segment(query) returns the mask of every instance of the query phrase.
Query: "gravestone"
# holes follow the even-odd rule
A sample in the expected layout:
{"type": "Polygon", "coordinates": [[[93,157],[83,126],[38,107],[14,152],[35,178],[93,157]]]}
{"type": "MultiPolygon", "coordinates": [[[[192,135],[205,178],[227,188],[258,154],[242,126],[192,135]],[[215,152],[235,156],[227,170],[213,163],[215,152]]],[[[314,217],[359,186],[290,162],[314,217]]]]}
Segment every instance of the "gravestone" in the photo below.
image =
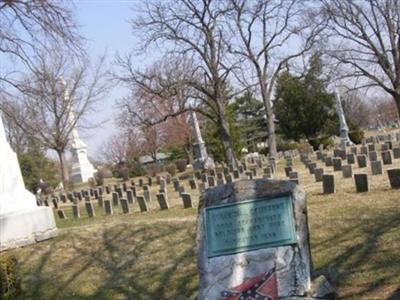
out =
{"type": "Polygon", "coordinates": [[[125,215],[126,214],[130,213],[130,209],[129,204],[127,199],[123,198],[120,199],[120,200],[122,211],[125,215]]]}
{"type": "Polygon", "coordinates": [[[147,203],[144,197],[142,196],[137,196],[137,201],[139,205],[140,211],[143,212],[147,212],[149,210],[147,204],[147,203]]]}
{"type": "Polygon", "coordinates": [[[315,169],[317,168],[317,164],[315,163],[311,163],[308,165],[309,171],[309,172],[311,175],[315,173],[315,169]]]}
{"type": "Polygon", "coordinates": [[[323,194],[328,194],[335,193],[334,176],[335,175],[330,175],[326,174],[322,176],[323,190],[323,194]]]}
{"type": "Polygon", "coordinates": [[[159,183],[160,189],[165,190],[166,188],[166,181],[164,179],[160,179],[159,183]]]}
{"type": "Polygon", "coordinates": [[[355,155],[357,155],[357,147],[354,146],[350,148],[351,153],[355,155]]]}
{"type": "Polygon", "coordinates": [[[129,204],[133,204],[134,202],[134,198],[132,190],[127,190],[127,199],[129,204]]]}
{"type": "Polygon", "coordinates": [[[338,157],[334,157],[333,160],[333,170],[336,171],[341,171],[342,169],[342,159],[338,157]]]}
{"type": "Polygon", "coordinates": [[[63,209],[59,209],[58,211],[57,209],[57,213],[60,219],[67,219],[66,215],[63,209]]]}
{"type": "Polygon", "coordinates": [[[328,167],[332,166],[333,165],[332,158],[333,157],[326,157],[325,162],[325,166],[328,167]]]}
{"type": "Polygon", "coordinates": [[[238,170],[236,169],[234,170],[233,171],[233,177],[234,179],[238,179],[240,175],[238,170]]]}
{"type": "Polygon", "coordinates": [[[161,210],[169,209],[169,205],[166,195],[164,193],[160,193],[156,195],[157,199],[158,202],[161,210]]]}
{"type": "Polygon", "coordinates": [[[289,297],[304,296],[310,291],[310,261],[309,238],[307,219],[306,199],[304,190],[293,182],[262,179],[255,180],[244,180],[207,190],[200,199],[197,233],[197,248],[198,268],[200,275],[200,283],[198,299],[239,299],[245,293],[244,299],[250,299],[250,293],[254,293],[254,300],[263,294],[263,299],[267,299],[267,289],[269,297],[289,297]],[[228,298],[229,293],[235,290],[237,294],[231,294],[232,298],[228,298]],[[261,294],[255,296],[257,288],[261,294]],[[258,284],[264,286],[259,288],[258,284]]]}
{"type": "Polygon", "coordinates": [[[357,155],[357,160],[358,166],[359,168],[363,168],[367,167],[367,162],[366,155],[362,154],[361,155],[357,155]]]}
{"type": "Polygon", "coordinates": [[[192,202],[191,195],[188,193],[182,193],[181,195],[183,203],[183,207],[186,208],[191,208],[193,207],[192,202]]]}
{"type": "Polygon", "coordinates": [[[119,196],[117,192],[113,192],[112,195],[112,199],[114,207],[115,206],[117,206],[119,202],[119,196]]]}
{"type": "Polygon", "coordinates": [[[322,168],[316,168],[314,172],[315,180],[317,182],[321,182],[322,180],[323,175],[324,173],[324,169],[322,168]]]}
{"type": "Polygon", "coordinates": [[[368,181],[367,174],[354,174],[354,177],[356,188],[357,193],[364,192],[368,192],[368,181]]]}
{"type": "Polygon", "coordinates": [[[215,185],[215,180],[213,176],[209,176],[207,177],[208,187],[214,187],[215,185]]]}
{"type": "Polygon", "coordinates": [[[232,183],[233,181],[232,176],[229,174],[228,173],[225,177],[226,181],[226,183],[232,183]]]}
{"type": "Polygon", "coordinates": [[[112,215],[113,213],[113,206],[111,205],[111,201],[109,200],[104,200],[104,205],[105,213],[108,215],[112,215]]]}
{"type": "Polygon", "coordinates": [[[393,148],[393,158],[396,159],[400,158],[400,147],[396,148],[393,148]]]}
{"type": "Polygon", "coordinates": [[[151,200],[151,195],[150,190],[146,189],[148,190],[144,190],[143,193],[144,197],[147,202],[150,202],[151,200]]]}
{"type": "Polygon", "coordinates": [[[392,158],[391,153],[388,149],[388,151],[382,151],[381,153],[383,164],[386,165],[392,164],[392,158]]]}
{"type": "Polygon", "coordinates": [[[95,216],[95,213],[93,205],[91,201],[85,201],[85,206],[87,213],[90,218],[95,216]]]}
{"type": "Polygon", "coordinates": [[[189,181],[189,185],[192,190],[197,190],[197,183],[195,179],[194,178],[190,178],[189,181]]]}
{"type": "Polygon", "coordinates": [[[375,151],[370,151],[369,154],[369,160],[370,162],[377,161],[377,152],[375,151]]]}
{"type": "Polygon", "coordinates": [[[390,183],[391,188],[394,189],[400,189],[400,169],[388,169],[387,171],[390,183]]]}
{"type": "Polygon", "coordinates": [[[353,153],[349,153],[348,155],[347,153],[347,163],[350,164],[354,164],[355,162],[355,155],[353,153]]]}
{"type": "Polygon", "coordinates": [[[80,211],[79,204],[75,204],[73,205],[72,206],[72,210],[74,219],[75,218],[80,218],[80,211]]]}
{"type": "Polygon", "coordinates": [[[346,165],[342,166],[342,174],[343,178],[351,178],[352,176],[352,166],[350,165],[346,165]]]}
{"type": "Polygon", "coordinates": [[[374,161],[372,162],[371,163],[371,171],[372,175],[381,175],[383,173],[382,170],[382,162],[380,161],[374,161]]]}

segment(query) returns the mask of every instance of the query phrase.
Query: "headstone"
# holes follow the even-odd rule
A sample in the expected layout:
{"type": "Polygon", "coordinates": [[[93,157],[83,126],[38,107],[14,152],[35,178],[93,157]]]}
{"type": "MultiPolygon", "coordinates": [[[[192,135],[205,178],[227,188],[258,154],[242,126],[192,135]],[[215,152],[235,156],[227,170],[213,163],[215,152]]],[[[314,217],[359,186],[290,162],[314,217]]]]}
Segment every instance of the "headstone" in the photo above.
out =
{"type": "Polygon", "coordinates": [[[109,200],[104,200],[104,205],[105,213],[108,215],[112,215],[113,213],[113,205],[111,205],[111,201],[109,200]]]}
{"type": "Polygon", "coordinates": [[[369,158],[370,162],[377,161],[377,152],[375,151],[370,151],[369,154],[369,158]]]}
{"type": "Polygon", "coordinates": [[[229,174],[228,173],[225,177],[226,181],[226,183],[232,183],[233,181],[232,176],[229,174]]]}
{"type": "Polygon", "coordinates": [[[95,216],[95,213],[93,205],[91,201],[85,201],[85,206],[87,213],[90,218],[95,216]]]}
{"type": "Polygon", "coordinates": [[[326,157],[325,162],[325,166],[328,167],[332,166],[333,164],[332,157],[326,157]]]}
{"type": "Polygon", "coordinates": [[[371,163],[371,171],[372,175],[381,175],[383,173],[382,170],[382,162],[380,161],[374,161],[372,162],[371,163]]]}
{"type": "Polygon", "coordinates": [[[210,169],[215,167],[215,164],[212,158],[208,156],[204,141],[202,137],[199,125],[195,111],[190,111],[190,123],[192,127],[192,131],[194,138],[195,142],[193,145],[194,160],[193,165],[193,169],[210,169]]]}
{"type": "Polygon", "coordinates": [[[309,171],[310,174],[314,174],[316,167],[317,169],[317,164],[315,163],[311,163],[308,165],[309,171]]]}
{"type": "Polygon", "coordinates": [[[208,176],[207,178],[208,186],[210,187],[214,187],[215,185],[215,180],[213,176],[208,176]]]}
{"type": "Polygon", "coordinates": [[[156,195],[157,199],[158,202],[161,210],[169,209],[169,205],[166,195],[164,193],[160,193],[156,195]]]}
{"type": "Polygon", "coordinates": [[[79,204],[75,204],[73,205],[72,206],[72,210],[74,219],[75,218],[80,218],[80,211],[79,204]]]}
{"type": "Polygon", "coordinates": [[[233,169],[233,177],[234,179],[238,179],[240,177],[239,172],[236,168],[234,171],[233,169]]]}
{"type": "Polygon", "coordinates": [[[349,153],[348,155],[347,153],[347,163],[350,164],[354,164],[355,162],[355,155],[353,153],[349,153]]]}
{"type": "Polygon", "coordinates": [[[133,204],[134,202],[134,198],[132,190],[127,190],[127,199],[129,204],[133,204]]]}
{"type": "Polygon", "coordinates": [[[116,206],[119,204],[119,196],[117,192],[113,192],[112,195],[112,197],[113,205],[116,206]]]}
{"type": "Polygon", "coordinates": [[[317,182],[321,182],[323,178],[324,170],[323,168],[316,168],[314,171],[315,181],[317,182]]]}
{"type": "Polygon", "coordinates": [[[354,146],[350,148],[351,153],[355,155],[357,155],[357,147],[354,146]]]}
{"type": "Polygon", "coordinates": [[[367,174],[354,174],[355,183],[356,187],[356,190],[358,193],[363,192],[367,192],[368,190],[368,181],[367,174]]]}
{"type": "Polygon", "coordinates": [[[335,175],[329,175],[327,174],[322,176],[323,188],[323,194],[326,194],[335,193],[334,176],[335,175]]]}
{"type": "MultiPolygon", "coordinates": [[[[241,181],[207,190],[200,200],[197,237],[198,245],[198,269],[200,273],[200,283],[198,299],[231,299],[225,296],[237,286],[257,289],[254,284],[268,282],[269,295],[277,299],[278,295],[283,298],[305,295],[310,290],[310,260],[309,239],[305,193],[299,186],[289,181],[280,181],[264,179],[258,179],[251,181],[241,181]]],[[[236,300],[241,295],[235,294],[236,300]]],[[[251,299],[246,295],[244,299],[251,299]]]]}
{"type": "Polygon", "coordinates": [[[57,209],[57,213],[60,219],[67,219],[66,215],[63,209],[59,209],[58,211],[57,209]]]}
{"type": "Polygon", "coordinates": [[[351,178],[352,176],[352,166],[350,165],[346,165],[342,166],[342,174],[343,178],[351,178]]]}
{"type": "Polygon", "coordinates": [[[368,151],[370,152],[375,151],[375,144],[368,144],[368,151]]]}
{"type": "Polygon", "coordinates": [[[191,208],[193,207],[192,202],[191,195],[188,193],[182,193],[181,196],[182,196],[183,206],[185,208],[191,208]]]}
{"type": "Polygon", "coordinates": [[[342,169],[342,159],[338,157],[334,157],[333,160],[333,170],[336,171],[341,171],[342,169]]]}
{"type": "Polygon", "coordinates": [[[361,155],[357,155],[357,160],[358,166],[359,168],[363,168],[367,167],[367,162],[366,155],[362,154],[361,155]]]}
{"type": "Polygon", "coordinates": [[[179,180],[177,179],[176,179],[171,182],[173,182],[174,190],[177,192],[179,188],[180,184],[179,180]]]}
{"type": "Polygon", "coordinates": [[[110,187],[109,186],[105,186],[105,190],[107,194],[110,194],[110,187]]]}
{"type": "Polygon", "coordinates": [[[127,199],[123,198],[120,199],[120,200],[122,211],[125,215],[126,214],[130,213],[130,209],[129,204],[127,199]]]}
{"type": "Polygon", "coordinates": [[[387,171],[390,183],[391,188],[394,189],[400,189],[400,169],[388,169],[387,171]]]}
{"type": "Polygon", "coordinates": [[[142,196],[137,196],[137,201],[139,205],[140,211],[143,212],[147,212],[149,210],[147,204],[147,203],[144,197],[142,196]]]}
{"type": "Polygon", "coordinates": [[[149,190],[144,190],[143,193],[144,197],[147,202],[150,202],[151,200],[151,194],[149,190]]]}
{"type": "Polygon", "coordinates": [[[67,201],[67,197],[63,194],[60,195],[60,200],[64,203],[68,202],[67,201]]]}
{"type": "Polygon", "coordinates": [[[52,198],[52,202],[55,209],[56,209],[60,208],[58,206],[58,202],[56,198],[52,198]]]}
{"type": "Polygon", "coordinates": [[[388,151],[383,151],[381,152],[382,160],[384,165],[388,165],[392,164],[392,158],[391,153],[388,149],[388,151]]]}
{"type": "Polygon", "coordinates": [[[159,183],[160,189],[161,189],[165,190],[166,188],[166,181],[164,179],[160,179],[159,183]]]}
{"type": "Polygon", "coordinates": [[[400,147],[396,148],[393,148],[393,158],[396,159],[400,158],[400,147]]]}

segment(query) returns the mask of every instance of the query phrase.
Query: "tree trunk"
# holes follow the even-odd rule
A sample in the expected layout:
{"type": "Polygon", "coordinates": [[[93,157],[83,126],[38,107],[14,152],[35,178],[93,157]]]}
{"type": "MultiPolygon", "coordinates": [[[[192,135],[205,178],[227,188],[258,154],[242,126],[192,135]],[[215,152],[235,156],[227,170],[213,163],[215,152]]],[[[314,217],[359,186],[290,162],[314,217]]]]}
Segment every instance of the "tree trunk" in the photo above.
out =
{"type": "Polygon", "coordinates": [[[59,160],[60,166],[60,173],[61,181],[65,190],[66,186],[67,188],[68,180],[68,176],[67,171],[65,166],[65,162],[64,151],[58,150],[57,151],[56,149],[59,160]]]}
{"type": "Polygon", "coordinates": [[[274,115],[273,110],[270,99],[270,95],[268,92],[266,84],[264,82],[260,76],[260,80],[261,92],[264,104],[266,110],[268,129],[267,127],[268,137],[268,146],[269,154],[270,158],[276,158],[277,154],[277,147],[276,143],[275,130],[274,115]]]}
{"type": "Polygon", "coordinates": [[[224,149],[225,158],[228,165],[234,167],[232,168],[236,168],[236,164],[235,157],[233,149],[231,142],[231,138],[230,136],[228,123],[226,119],[225,115],[221,115],[219,120],[220,126],[220,131],[219,129],[221,141],[224,149]]]}
{"type": "Polygon", "coordinates": [[[398,116],[400,122],[400,94],[395,94],[394,97],[398,113],[398,116]]]}

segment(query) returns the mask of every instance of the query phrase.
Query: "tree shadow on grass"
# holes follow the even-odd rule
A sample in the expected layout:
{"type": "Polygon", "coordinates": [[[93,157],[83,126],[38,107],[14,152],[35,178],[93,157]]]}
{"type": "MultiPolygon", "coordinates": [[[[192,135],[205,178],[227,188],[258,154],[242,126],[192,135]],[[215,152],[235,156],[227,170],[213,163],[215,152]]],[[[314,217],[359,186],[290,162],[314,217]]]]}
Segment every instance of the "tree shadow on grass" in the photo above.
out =
{"type": "MultiPolygon", "coordinates": [[[[376,293],[381,294],[382,289],[385,290],[385,286],[395,288],[400,284],[400,257],[399,253],[400,249],[394,245],[399,235],[400,227],[400,211],[391,211],[393,212],[371,214],[369,218],[361,218],[355,214],[353,221],[355,226],[349,227],[344,224],[335,224],[338,228],[333,231],[336,233],[321,241],[317,242],[312,245],[312,251],[315,253],[320,251],[327,256],[323,258],[324,263],[315,270],[315,275],[324,274],[336,283],[339,288],[353,290],[340,295],[342,300],[352,296],[355,299],[368,298],[369,295],[376,293]],[[358,285],[355,280],[361,281],[358,285]]],[[[380,296],[382,300],[387,299],[387,300],[400,299],[398,289],[392,293],[388,292],[386,296],[380,296]]],[[[375,295],[373,299],[379,299],[375,295]]]]}
{"type": "MultiPolygon", "coordinates": [[[[193,222],[182,222],[176,223],[158,222],[150,225],[133,225],[126,223],[108,227],[91,236],[79,234],[75,236],[71,235],[66,236],[61,242],[67,243],[67,247],[59,248],[57,244],[49,242],[45,251],[36,256],[34,263],[28,259],[19,260],[20,268],[24,271],[22,299],[192,299],[196,298],[198,282],[195,256],[193,247],[195,238],[193,222]]],[[[29,252],[26,256],[34,256],[34,252],[29,252]]],[[[35,247],[34,251],[41,247],[35,247]]]]}

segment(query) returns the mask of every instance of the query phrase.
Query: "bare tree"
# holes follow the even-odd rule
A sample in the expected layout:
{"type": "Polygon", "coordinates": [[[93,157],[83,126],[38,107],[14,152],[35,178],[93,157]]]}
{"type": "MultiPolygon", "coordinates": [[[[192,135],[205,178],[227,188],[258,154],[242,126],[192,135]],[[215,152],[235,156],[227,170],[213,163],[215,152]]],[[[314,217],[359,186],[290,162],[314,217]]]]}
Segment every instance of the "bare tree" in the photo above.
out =
{"type": "MultiPolygon", "coordinates": [[[[82,39],[77,32],[77,27],[71,11],[71,5],[64,1],[33,0],[29,1],[15,0],[0,0],[0,54],[12,60],[12,66],[19,63],[32,70],[35,66],[34,58],[38,52],[48,48],[49,43],[58,47],[63,47],[78,53],[82,53],[81,43],[82,39]]],[[[19,78],[21,74],[13,68],[10,72],[6,72],[4,68],[0,76],[0,85],[5,83],[19,89],[19,78]]]]}
{"type": "Polygon", "coordinates": [[[30,118],[21,118],[19,114],[15,114],[15,110],[11,102],[1,102],[1,107],[5,114],[15,122],[22,130],[46,149],[54,150],[58,154],[62,183],[66,186],[68,175],[65,165],[65,151],[69,143],[71,134],[78,122],[82,123],[84,116],[94,110],[94,105],[104,94],[107,90],[107,86],[104,82],[102,67],[103,63],[103,57],[96,66],[92,69],[88,61],[84,61],[80,64],[75,64],[61,51],[54,50],[50,56],[47,52],[41,54],[35,62],[35,71],[19,85],[21,90],[19,104],[32,113],[30,118]],[[64,79],[67,83],[67,90],[63,83],[64,79]],[[70,117],[73,111],[74,117],[70,117]]]}
{"type": "Polygon", "coordinates": [[[354,84],[356,88],[367,87],[380,87],[392,96],[397,106],[397,109],[400,115],[400,0],[351,0],[347,1],[335,0],[320,0],[323,6],[323,18],[329,19],[329,38],[331,42],[331,49],[326,52],[344,67],[346,72],[341,78],[348,78],[355,79],[354,84]]]}
{"type": "MultiPolygon", "coordinates": [[[[177,81],[169,80],[168,90],[172,92],[174,86],[181,85],[196,92],[194,97],[186,100],[184,105],[176,108],[173,113],[169,112],[163,112],[160,121],[187,111],[193,108],[198,108],[198,112],[206,115],[218,125],[227,163],[234,166],[235,161],[226,114],[226,106],[229,100],[233,95],[229,88],[228,78],[233,68],[227,57],[223,22],[226,11],[226,1],[201,0],[163,1],[145,1],[142,11],[132,23],[135,34],[142,38],[142,50],[146,50],[152,45],[161,45],[165,55],[165,60],[175,56],[175,62],[186,62],[187,72],[177,81]]],[[[135,72],[128,72],[130,76],[122,78],[125,82],[133,81],[160,96],[160,90],[156,91],[148,81],[154,81],[154,74],[135,72]]],[[[125,65],[125,70],[133,70],[129,61],[125,65]]],[[[167,83],[163,80],[157,84],[167,83]]],[[[166,90],[167,86],[160,85],[166,90]]]]}
{"type": "MultiPolygon", "coordinates": [[[[230,14],[232,21],[228,23],[232,33],[238,33],[236,38],[229,40],[229,50],[234,54],[244,58],[245,66],[249,66],[255,75],[255,80],[266,110],[268,126],[268,137],[269,155],[274,158],[277,153],[276,145],[274,116],[272,100],[275,83],[280,71],[288,65],[290,61],[304,55],[309,50],[313,47],[317,40],[319,34],[324,28],[324,24],[305,22],[305,15],[309,16],[312,10],[307,11],[305,1],[293,0],[259,0],[255,1],[241,0],[230,0],[231,9],[230,14]]],[[[249,77],[250,73],[246,72],[245,76],[249,77]]]]}
{"type": "Polygon", "coordinates": [[[0,103],[10,102],[13,105],[9,105],[9,109],[12,110],[10,114],[13,116],[18,116],[15,118],[9,117],[9,115],[1,114],[1,106],[0,109],[0,118],[3,118],[5,127],[6,135],[10,145],[17,155],[18,157],[27,150],[29,142],[29,137],[23,129],[19,127],[15,120],[16,119],[29,119],[31,116],[30,112],[16,101],[12,102],[12,100],[5,95],[0,95],[0,103]]]}

